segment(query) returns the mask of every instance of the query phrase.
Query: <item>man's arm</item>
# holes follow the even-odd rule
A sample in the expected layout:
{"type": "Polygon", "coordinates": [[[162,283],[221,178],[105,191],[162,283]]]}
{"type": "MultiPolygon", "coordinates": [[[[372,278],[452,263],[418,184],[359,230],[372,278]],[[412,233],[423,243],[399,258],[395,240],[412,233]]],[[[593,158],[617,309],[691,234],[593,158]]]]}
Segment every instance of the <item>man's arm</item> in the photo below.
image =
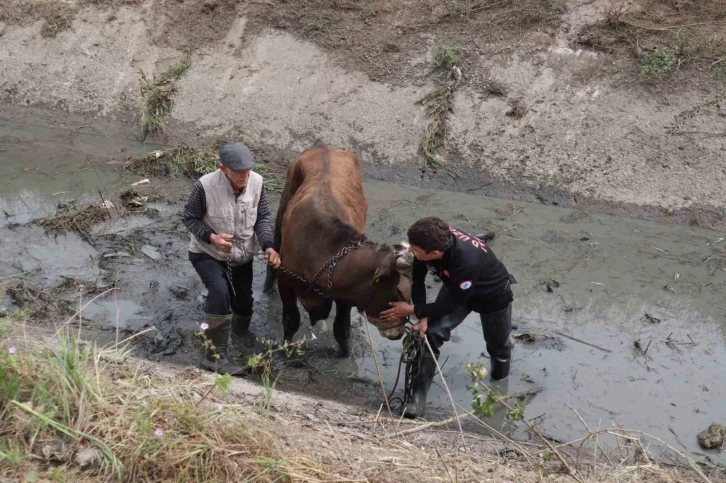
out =
{"type": "Polygon", "coordinates": [[[262,250],[265,251],[269,248],[274,248],[274,228],[267,193],[265,187],[263,186],[260,194],[260,198],[258,204],[257,218],[255,224],[254,230],[262,250]]]}
{"type": "Polygon", "coordinates": [[[464,268],[453,274],[451,278],[452,282],[445,294],[441,299],[429,304],[414,304],[414,313],[418,319],[427,318],[439,318],[453,312],[459,307],[465,304],[467,300],[473,292],[473,286],[478,274],[476,268],[464,268]]]}
{"type": "Polygon", "coordinates": [[[198,239],[207,243],[211,243],[211,235],[216,232],[203,220],[206,210],[206,198],[204,189],[200,181],[196,181],[192,188],[191,192],[186,201],[182,218],[184,226],[198,239]]]}
{"type": "Polygon", "coordinates": [[[426,290],[425,281],[428,270],[425,263],[416,259],[413,264],[412,283],[412,302],[414,305],[419,304],[426,304],[426,290]]]}

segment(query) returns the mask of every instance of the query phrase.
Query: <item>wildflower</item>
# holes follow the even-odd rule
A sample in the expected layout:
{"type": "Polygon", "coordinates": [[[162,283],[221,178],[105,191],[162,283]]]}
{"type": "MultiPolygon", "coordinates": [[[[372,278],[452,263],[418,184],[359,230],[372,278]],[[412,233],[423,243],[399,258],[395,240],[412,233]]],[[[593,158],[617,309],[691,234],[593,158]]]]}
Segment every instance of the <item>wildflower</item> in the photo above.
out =
{"type": "Polygon", "coordinates": [[[160,428],[156,428],[154,432],[155,436],[159,437],[163,436],[164,431],[163,430],[163,429],[159,427],[160,428]]]}
{"type": "Polygon", "coordinates": [[[202,323],[200,326],[201,329],[203,330],[207,330],[209,327],[210,326],[206,323],[202,323]]]}
{"type": "Polygon", "coordinates": [[[217,409],[218,411],[222,411],[223,407],[224,406],[220,403],[217,403],[217,409]]]}
{"type": "Polygon", "coordinates": [[[17,350],[18,349],[14,346],[13,346],[9,348],[8,351],[11,354],[15,354],[17,350]]]}

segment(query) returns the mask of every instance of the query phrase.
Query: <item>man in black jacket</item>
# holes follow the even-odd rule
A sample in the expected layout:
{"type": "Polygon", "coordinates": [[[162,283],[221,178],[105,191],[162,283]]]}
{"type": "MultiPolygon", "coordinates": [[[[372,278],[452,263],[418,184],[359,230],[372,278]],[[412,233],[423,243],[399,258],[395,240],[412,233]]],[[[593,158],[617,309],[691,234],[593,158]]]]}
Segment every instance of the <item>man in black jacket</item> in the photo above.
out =
{"type": "MultiPolygon", "coordinates": [[[[512,346],[510,337],[511,327],[511,306],[513,295],[510,285],[510,276],[506,268],[483,241],[453,228],[439,218],[429,217],[418,220],[408,231],[409,249],[415,256],[413,270],[412,305],[401,302],[392,304],[392,308],[382,314],[384,320],[394,321],[409,315],[415,315],[419,321],[412,328],[422,336],[426,336],[436,357],[443,343],[449,340],[451,332],[473,311],[480,314],[484,337],[491,362],[491,378],[496,381],[506,378],[509,374],[512,346]],[[434,303],[426,303],[425,278],[428,271],[441,279],[443,285],[434,303]]],[[[420,365],[418,377],[413,381],[413,399],[403,408],[403,415],[412,419],[424,414],[427,394],[436,371],[436,364],[428,349],[424,347],[424,356],[420,365]]]]}

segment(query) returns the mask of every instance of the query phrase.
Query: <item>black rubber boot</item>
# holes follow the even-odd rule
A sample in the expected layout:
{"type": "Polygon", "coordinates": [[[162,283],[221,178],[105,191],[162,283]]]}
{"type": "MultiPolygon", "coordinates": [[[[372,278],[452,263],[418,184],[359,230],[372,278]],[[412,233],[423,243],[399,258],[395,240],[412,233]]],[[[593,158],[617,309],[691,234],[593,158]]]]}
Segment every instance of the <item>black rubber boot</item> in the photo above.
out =
{"type": "Polygon", "coordinates": [[[249,335],[249,331],[252,315],[244,316],[232,313],[231,329],[233,340],[237,338],[241,339],[246,337],[249,335]]]}
{"type": "Polygon", "coordinates": [[[494,239],[496,235],[494,231],[490,231],[482,233],[474,234],[475,237],[484,242],[488,242],[494,239]]]}
{"type": "Polygon", "coordinates": [[[231,363],[228,358],[228,352],[232,315],[221,316],[205,314],[205,323],[209,326],[204,332],[205,337],[212,346],[206,348],[203,356],[201,365],[204,369],[221,374],[229,373],[231,375],[237,375],[241,374],[243,369],[238,365],[231,363]]]}
{"type": "Polygon", "coordinates": [[[492,380],[497,381],[502,380],[508,377],[510,369],[511,359],[502,360],[497,357],[492,357],[491,362],[491,371],[490,375],[492,380]]]}
{"type": "Polygon", "coordinates": [[[430,353],[423,356],[420,363],[419,374],[412,382],[412,399],[405,402],[402,408],[402,415],[409,419],[415,419],[424,415],[426,407],[427,396],[436,371],[436,362],[430,353]]]}
{"type": "Polygon", "coordinates": [[[501,380],[509,376],[511,361],[511,355],[513,344],[510,336],[512,328],[511,319],[511,314],[512,306],[510,303],[507,308],[497,312],[489,313],[480,315],[487,351],[491,359],[491,369],[490,373],[492,380],[501,380]]]}

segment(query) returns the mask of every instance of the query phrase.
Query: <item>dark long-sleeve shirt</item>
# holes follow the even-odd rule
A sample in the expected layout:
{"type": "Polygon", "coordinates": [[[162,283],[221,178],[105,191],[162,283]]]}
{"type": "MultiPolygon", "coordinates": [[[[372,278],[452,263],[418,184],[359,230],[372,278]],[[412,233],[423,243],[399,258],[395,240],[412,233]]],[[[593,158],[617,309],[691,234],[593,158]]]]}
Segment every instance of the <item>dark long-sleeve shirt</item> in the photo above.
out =
{"type": "MultiPolygon", "coordinates": [[[[183,222],[188,231],[198,238],[198,239],[207,243],[211,243],[210,236],[216,232],[203,220],[206,213],[206,197],[204,188],[200,181],[196,181],[185,204],[183,216],[183,222]]],[[[265,187],[263,185],[260,195],[258,206],[257,217],[254,229],[259,243],[263,250],[274,247],[273,226],[272,216],[265,187]]]]}
{"type": "Polygon", "coordinates": [[[463,305],[476,312],[483,312],[487,310],[492,297],[509,283],[509,274],[505,267],[481,240],[452,228],[452,245],[445,251],[442,260],[426,262],[415,260],[413,268],[412,300],[415,314],[419,319],[427,317],[439,318],[452,312],[463,305]],[[428,271],[435,273],[448,288],[444,297],[433,303],[426,304],[426,295],[425,278],[428,271]]]}

